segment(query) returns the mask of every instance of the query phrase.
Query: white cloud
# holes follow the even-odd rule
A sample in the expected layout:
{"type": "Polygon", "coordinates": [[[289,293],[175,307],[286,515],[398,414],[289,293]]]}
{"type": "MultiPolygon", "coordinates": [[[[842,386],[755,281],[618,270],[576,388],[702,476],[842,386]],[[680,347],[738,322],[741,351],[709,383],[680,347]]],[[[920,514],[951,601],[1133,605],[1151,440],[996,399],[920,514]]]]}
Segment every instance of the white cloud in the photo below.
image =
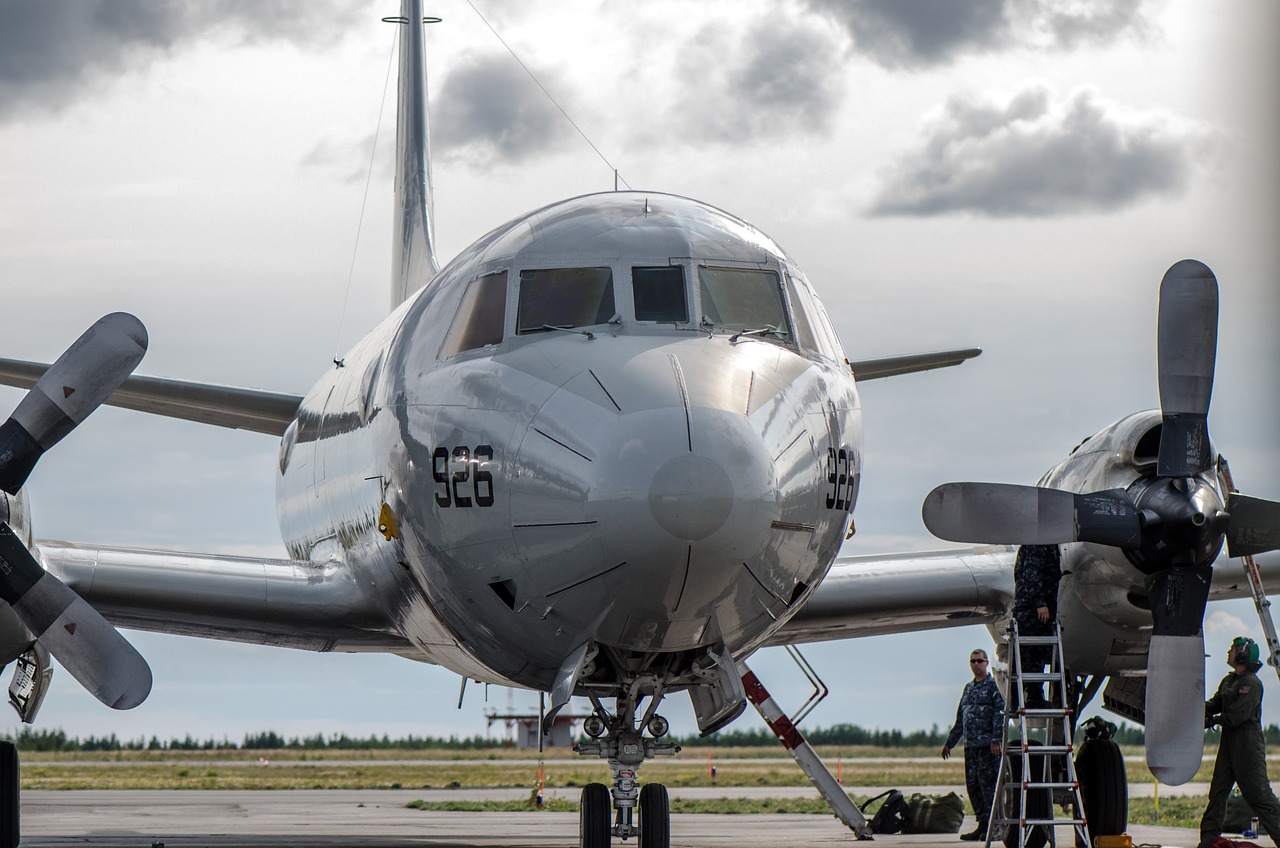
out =
{"type": "Polygon", "coordinates": [[[882,186],[871,208],[875,214],[928,216],[962,211],[995,217],[1056,215],[1117,210],[1154,197],[1182,195],[1211,145],[1213,134],[1206,126],[1165,112],[1133,110],[1105,98],[1092,88],[1082,87],[1059,99],[1051,87],[1034,81],[1003,101],[995,97],[955,96],[925,121],[919,142],[882,173],[882,186]]]}

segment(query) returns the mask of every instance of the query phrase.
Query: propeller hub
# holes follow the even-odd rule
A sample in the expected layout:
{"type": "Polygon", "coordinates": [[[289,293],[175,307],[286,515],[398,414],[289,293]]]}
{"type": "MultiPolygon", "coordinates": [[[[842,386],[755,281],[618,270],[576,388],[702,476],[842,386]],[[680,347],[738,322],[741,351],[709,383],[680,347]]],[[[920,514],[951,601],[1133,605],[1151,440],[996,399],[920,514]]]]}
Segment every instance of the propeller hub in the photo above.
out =
{"type": "Polygon", "coordinates": [[[1141,518],[1142,538],[1140,546],[1125,549],[1126,556],[1143,572],[1150,574],[1175,566],[1198,566],[1212,564],[1222,547],[1229,518],[1216,488],[1197,478],[1140,478],[1129,487],[1128,494],[1141,518]]]}

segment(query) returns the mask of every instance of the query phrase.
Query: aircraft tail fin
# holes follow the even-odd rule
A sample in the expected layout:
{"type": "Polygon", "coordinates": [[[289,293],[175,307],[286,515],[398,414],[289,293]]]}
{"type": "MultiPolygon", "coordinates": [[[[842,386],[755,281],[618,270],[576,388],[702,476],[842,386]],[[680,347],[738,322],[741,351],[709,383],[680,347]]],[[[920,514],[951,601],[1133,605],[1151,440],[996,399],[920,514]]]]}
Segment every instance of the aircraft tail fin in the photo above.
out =
{"type": "Polygon", "coordinates": [[[435,253],[433,208],[429,145],[429,131],[422,5],[421,0],[403,0],[398,25],[402,27],[399,40],[397,132],[391,299],[391,309],[395,308],[426,283],[440,270],[435,253]]]}

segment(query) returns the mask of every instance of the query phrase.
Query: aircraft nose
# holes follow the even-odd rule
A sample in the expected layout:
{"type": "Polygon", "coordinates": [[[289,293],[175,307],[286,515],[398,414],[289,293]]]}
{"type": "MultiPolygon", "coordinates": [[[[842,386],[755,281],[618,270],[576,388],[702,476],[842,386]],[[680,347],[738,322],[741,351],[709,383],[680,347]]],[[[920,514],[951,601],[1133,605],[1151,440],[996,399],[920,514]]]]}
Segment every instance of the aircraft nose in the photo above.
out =
{"type": "MultiPolygon", "coordinates": [[[[806,433],[808,402],[770,403],[782,381],[772,383],[704,339],[702,345],[639,351],[608,364],[598,363],[565,382],[540,409],[522,437],[512,484],[512,518],[518,555],[525,563],[529,594],[547,599],[540,607],[573,619],[573,626],[596,626],[599,640],[638,650],[683,650],[769,623],[782,614],[811,580],[819,555],[818,534],[830,535],[820,515],[819,466],[806,433]]],[[[754,342],[769,363],[779,360],[775,348],[754,342]]]]}
{"type": "Polygon", "coordinates": [[[723,526],[734,506],[734,488],[729,476],[716,460],[694,454],[672,456],[657,469],[648,491],[648,504],[650,512],[658,524],[676,539],[696,541],[709,537],[723,526]]]}

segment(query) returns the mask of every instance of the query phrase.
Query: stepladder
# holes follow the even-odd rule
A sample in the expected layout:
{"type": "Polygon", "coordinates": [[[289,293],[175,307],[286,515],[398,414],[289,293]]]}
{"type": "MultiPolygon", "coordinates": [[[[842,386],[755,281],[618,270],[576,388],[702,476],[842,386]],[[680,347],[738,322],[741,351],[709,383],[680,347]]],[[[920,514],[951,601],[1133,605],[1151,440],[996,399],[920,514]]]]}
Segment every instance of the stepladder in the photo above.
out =
{"type": "Polygon", "coordinates": [[[1002,756],[999,768],[993,811],[989,819],[986,846],[1002,841],[1006,848],[1042,848],[1046,843],[1056,846],[1056,828],[1070,826],[1076,845],[1090,845],[1088,827],[1073,758],[1072,713],[1062,652],[1060,627],[1053,621],[1049,635],[1021,635],[1016,621],[1011,621],[1007,632],[1009,677],[1002,756]],[[1054,812],[1060,808],[1071,811],[1061,817],[1054,812]]]}

